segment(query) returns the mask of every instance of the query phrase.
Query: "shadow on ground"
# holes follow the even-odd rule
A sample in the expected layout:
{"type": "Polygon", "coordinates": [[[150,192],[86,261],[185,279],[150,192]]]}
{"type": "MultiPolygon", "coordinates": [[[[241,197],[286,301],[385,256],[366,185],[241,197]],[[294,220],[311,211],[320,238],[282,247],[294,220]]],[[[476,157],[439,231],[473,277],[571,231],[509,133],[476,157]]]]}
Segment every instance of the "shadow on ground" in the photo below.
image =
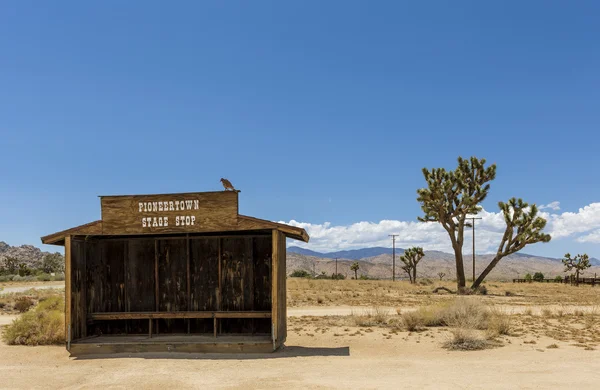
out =
{"type": "Polygon", "coordinates": [[[215,353],[180,353],[174,352],[168,353],[124,353],[93,355],[88,355],[73,357],[74,360],[112,359],[117,358],[164,359],[210,360],[245,360],[268,359],[276,359],[300,357],[324,357],[335,356],[346,357],[350,356],[350,347],[332,347],[334,348],[320,347],[287,346],[275,352],[269,353],[228,354],[224,353],[219,354],[215,353]]]}

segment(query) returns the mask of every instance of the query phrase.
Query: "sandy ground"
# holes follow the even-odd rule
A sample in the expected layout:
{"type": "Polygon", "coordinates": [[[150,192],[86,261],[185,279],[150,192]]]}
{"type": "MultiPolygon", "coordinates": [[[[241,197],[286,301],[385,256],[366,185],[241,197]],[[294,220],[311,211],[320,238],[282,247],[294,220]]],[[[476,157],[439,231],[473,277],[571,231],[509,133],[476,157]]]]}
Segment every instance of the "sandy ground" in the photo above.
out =
{"type": "Polygon", "coordinates": [[[535,345],[523,344],[521,339],[512,338],[511,343],[499,348],[473,352],[450,352],[439,347],[447,335],[443,330],[409,335],[405,332],[386,340],[385,331],[376,329],[371,333],[360,336],[333,337],[332,333],[320,334],[290,332],[286,348],[280,352],[262,355],[134,355],[130,357],[111,357],[80,359],[69,358],[63,347],[12,347],[0,343],[0,387],[9,389],[54,388],[127,388],[132,387],[153,389],[176,388],[242,388],[246,389],[289,388],[431,388],[435,389],[494,388],[549,388],[568,387],[582,389],[598,389],[600,366],[600,352],[583,350],[565,343],[557,349],[545,349],[556,340],[540,338],[535,345]]]}
{"type": "MultiPolygon", "coordinates": [[[[361,334],[355,334],[359,328],[331,327],[325,329],[306,324],[300,330],[290,325],[286,349],[272,354],[248,355],[142,354],[105,356],[93,358],[70,358],[63,347],[32,347],[10,346],[0,343],[0,389],[60,388],[72,389],[87,388],[127,388],[131,387],[153,389],[176,388],[232,388],[255,389],[278,388],[366,388],[430,388],[434,389],[495,388],[548,388],[569,387],[581,389],[597,389],[600,378],[600,350],[583,350],[569,342],[562,342],[542,336],[503,337],[503,347],[481,351],[464,352],[448,351],[440,346],[450,336],[445,328],[433,328],[423,332],[390,334],[386,328],[361,329],[361,334]],[[558,344],[558,349],[545,348],[552,344],[558,344]],[[524,343],[535,340],[535,344],[524,343]]],[[[289,309],[289,316],[341,314],[364,308],[344,307],[313,307],[289,309]]],[[[0,316],[0,324],[12,320],[15,316],[0,316]]]]}

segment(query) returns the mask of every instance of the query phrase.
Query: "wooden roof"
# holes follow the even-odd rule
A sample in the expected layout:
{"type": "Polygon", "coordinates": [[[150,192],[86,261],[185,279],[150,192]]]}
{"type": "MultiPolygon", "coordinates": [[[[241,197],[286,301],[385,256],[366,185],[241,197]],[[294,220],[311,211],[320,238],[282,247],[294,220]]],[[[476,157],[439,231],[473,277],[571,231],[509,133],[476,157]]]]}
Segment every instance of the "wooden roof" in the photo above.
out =
{"type": "MultiPolygon", "coordinates": [[[[305,242],[309,242],[309,237],[307,233],[304,229],[285,224],[278,223],[243,215],[238,215],[238,221],[237,225],[228,228],[222,232],[233,232],[259,230],[271,230],[275,229],[281,232],[287,237],[305,242]]],[[[60,245],[64,245],[65,237],[70,235],[103,236],[114,235],[104,233],[102,219],[41,237],[42,244],[60,245]]],[[[215,232],[214,230],[201,230],[196,233],[206,233],[215,232]]]]}

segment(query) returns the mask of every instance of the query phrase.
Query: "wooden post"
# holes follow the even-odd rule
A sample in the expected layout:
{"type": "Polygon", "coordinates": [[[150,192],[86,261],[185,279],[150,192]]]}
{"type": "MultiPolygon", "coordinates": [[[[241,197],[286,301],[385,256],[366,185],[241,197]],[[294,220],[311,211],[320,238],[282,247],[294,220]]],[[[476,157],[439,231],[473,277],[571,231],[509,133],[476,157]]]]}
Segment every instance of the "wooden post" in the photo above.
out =
{"type": "MultiPolygon", "coordinates": [[[[190,265],[190,255],[191,257],[190,250],[191,252],[190,245],[191,245],[190,240],[189,234],[186,234],[187,256],[186,263],[187,285],[187,311],[190,311],[191,301],[191,286],[190,265]]],[[[187,333],[190,334],[190,328],[191,320],[187,318],[187,333]]]]}
{"type": "Polygon", "coordinates": [[[278,303],[278,292],[279,282],[278,278],[279,256],[279,249],[278,236],[279,232],[276,230],[272,230],[272,274],[271,272],[272,287],[271,285],[272,290],[271,294],[272,314],[271,318],[272,322],[272,337],[274,344],[274,350],[278,347],[278,303]]]}
{"type": "Polygon", "coordinates": [[[154,320],[150,319],[149,320],[149,338],[152,338],[152,321],[154,320]]]}
{"type": "Polygon", "coordinates": [[[69,348],[70,345],[71,331],[70,332],[71,324],[71,303],[72,283],[71,279],[72,275],[71,254],[71,236],[67,235],[65,238],[65,334],[67,337],[66,341],[69,348]]]}
{"type": "MultiPolygon", "coordinates": [[[[159,310],[159,282],[158,265],[159,251],[159,247],[158,240],[155,239],[155,294],[155,311],[158,312],[159,310]]],[[[156,332],[158,335],[159,331],[159,321],[157,318],[156,323],[156,332]]]]}
{"type": "MultiPolygon", "coordinates": [[[[218,280],[217,303],[217,311],[221,311],[222,301],[221,303],[222,297],[222,242],[222,238],[218,238],[218,280]]],[[[220,323],[216,317],[214,317],[213,325],[214,329],[214,337],[216,338],[218,334],[218,327],[220,323]]]]}

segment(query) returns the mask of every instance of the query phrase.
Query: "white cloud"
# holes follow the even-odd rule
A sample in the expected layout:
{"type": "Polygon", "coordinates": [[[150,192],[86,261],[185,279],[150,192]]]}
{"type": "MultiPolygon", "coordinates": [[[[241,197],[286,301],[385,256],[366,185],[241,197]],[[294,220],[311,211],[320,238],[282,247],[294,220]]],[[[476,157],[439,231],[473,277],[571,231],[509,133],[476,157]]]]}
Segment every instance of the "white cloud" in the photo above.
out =
{"type": "Polygon", "coordinates": [[[560,202],[558,201],[554,201],[546,205],[542,205],[540,206],[539,207],[540,210],[549,209],[556,211],[560,210],[560,202]]]}
{"type": "Polygon", "coordinates": [[[586,235],[582,236],[577,239],[578,242],[583,243],[600,243],[600,229],[598,229],[586,235]]]}
{"type": "MultiPolygon", "coordinates": [[[[359,222],[349,225],[341,225],[335,226],[328,222],[320,224],[305,223],[292,220],[288,224],[306,229],[311,238],[309,244],[298,244],[304,247],[319,251],[330,251],[378,246],[391,247],[391,240],[388,234],[400,234],[395,243],[400,247],[421,246],[428,250],[452,251],[447,232],[437,223],[422,223],[415,221],[383,220],[378,222],[359,222]]],[[[593,203],[580,209],[575,213],[566,211],[560,214],[542,211],[538,214],[547,219],[548,224],[545,230],[550,234],[554,240],[589,233],[578,238],[578,242],[600,242],[600,203],[593,203]]],[[[492,253],[496,251],[505,228],[504,218],[501,212],[490,212],[483,210],[477,215],[483,219],[476,221],[476,252],[481,253],[492,253]]],[[[468,227],[465,231],[465,253],[470,252],[471,244],[471,231],[468,227]]],[[[553,202],[543,208],[547,210],[559,210],[559,202],[553,202]]]]}
{"type": "Polygon", "coordinates": [[[555,214],[550,217],[549,223],[551,227],[550,234],[555,238],[568,237],[579,233],[583,233],[600,228],[600,203],[590,203],[592,204],[579,209],[577,213],[569,212],[565,212],[559,215],[555,214]]]}

